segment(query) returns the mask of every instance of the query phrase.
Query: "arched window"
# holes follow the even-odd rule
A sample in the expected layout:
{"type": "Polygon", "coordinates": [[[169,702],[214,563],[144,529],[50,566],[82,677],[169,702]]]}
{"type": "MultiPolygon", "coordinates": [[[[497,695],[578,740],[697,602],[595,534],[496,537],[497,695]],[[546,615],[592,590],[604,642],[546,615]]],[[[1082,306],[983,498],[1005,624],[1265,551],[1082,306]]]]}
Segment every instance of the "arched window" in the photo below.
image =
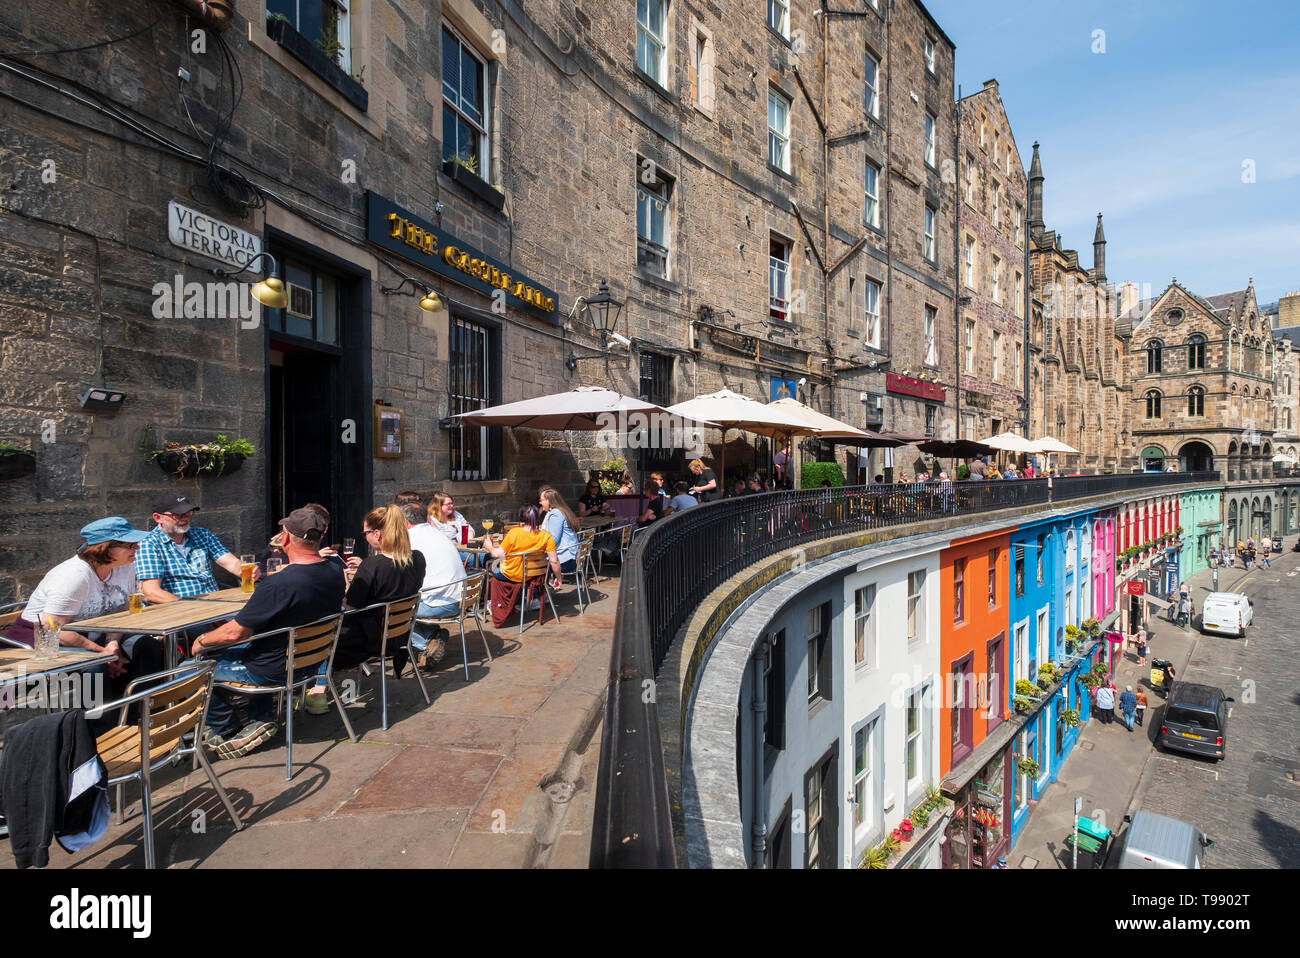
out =
{"type": "Polygon", "coordinates": [[[1206,337],[1200,333],[1189,336],[1188,345],[1188,370],[1204,369],[1206,364],[1206,337]]]}
{"type": "Polygon", "coordinates": [[[1161,393],[1157,390],[1149,390],[1146,394],[1146,419],[1157,419],[1161,417],[1161,393]]]}
{"type": "Polygon", "coordinates": [[[1228,515],[1227,533],[1225,547],[1230,549],[1234,547],[1237,541],[1238,509],[1237,500],[1230,503],[1228,515]]]}
{"type": "Polygon", "coordinates": [[[1204,415],[1204,388],[1197,386],[1191,386],[1188,391],[1188,403],[1187,412],[1188,416],[1200,417],[1204,415]]]}
{"type": "Polygon", "coordinates": [[[1161,373],[1162,369],[1162,343],[1158,340],[1151,340],[1146,344],[1147,360],[1147,374],[1161,373]]]}

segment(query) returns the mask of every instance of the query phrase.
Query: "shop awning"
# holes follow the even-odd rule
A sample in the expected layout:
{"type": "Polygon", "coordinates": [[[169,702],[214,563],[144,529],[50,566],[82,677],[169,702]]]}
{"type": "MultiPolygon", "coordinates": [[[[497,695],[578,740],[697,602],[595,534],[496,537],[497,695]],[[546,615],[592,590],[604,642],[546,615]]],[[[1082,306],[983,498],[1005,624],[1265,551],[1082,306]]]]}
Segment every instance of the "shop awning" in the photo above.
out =
{"type": "Polygon", "coordinates": [[[1172,604],[1164,600],[1160,599],[1153,595],[1148,594],[1144,596],[1145,601],[1159,609],[1163,610],[1168,608],[1172,604]]]}

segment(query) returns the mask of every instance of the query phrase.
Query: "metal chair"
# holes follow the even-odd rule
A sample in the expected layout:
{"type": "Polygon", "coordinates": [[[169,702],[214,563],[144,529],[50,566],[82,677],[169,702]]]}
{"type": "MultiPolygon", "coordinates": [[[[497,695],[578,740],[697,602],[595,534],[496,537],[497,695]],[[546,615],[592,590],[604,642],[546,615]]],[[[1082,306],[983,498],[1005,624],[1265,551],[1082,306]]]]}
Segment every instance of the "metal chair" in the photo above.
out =
{"type": "MultiPolygon", "coordinates": [[[[460,627],[464,668],[467,682],[469,675],[465,628],[465,618],[467,614],[472,615],[477,624],[479,637],[483,645],[490,663],[493,659],[492,654],[483,631],[483,623],[480,617],[480,598],[484,590],[487,574],[480,572],[464,580],[458,614],[451,616],[438,618],[428,617],[418,617],[415,621],[419,624],[438,625],[445,622],[457,622],[460,627]]],[[[408,635],[408,653],[413,663],[417,655],[408,635]]]]}
{"type": "MultiPolygon", "coordinates": [[[[293,709],[292,695],[294,691],[315,682],[318,671],[314,668],[297,679],[294,673],[332,660],[337,647],[343,616],[341,612],[304,625],[280,629],[253,636],[248,641],[256,641],[288,632],[285,679],[277,685],[255,685],[230,681],[215,681],[213,687],[244,695],[281,694],[290,697],[285,710],[286,722],[286,782],[292,779],[293,709]]],[[[356,740],[341,699],[333,682],[331,669],[327,668],[326,675],[327,684],[352,741],[356,740]]]]}
{"type": "Polygon", "coordinates": [[[25,600],[0,606],[0,646],[25,649],[29,647],[19,642],[6,638],[3,634],[19,617],[27,604],[25,600]]]}
{"type": "Polygon", "coordinates": [[[117,813],[120,824],[123,812],[123,787],[127,782],[138,781],[142,789],[143,833],[147,869],[155,868],[151,782],[152,772],[191,753],[204,771],[239,831],[245,826],[216,775],[201,745],[185,745],[183,737],[192,732],[195,739],[201,736],[212,691],[216,662],[204,660],[133,681],[128,687],[126,696],[102,707],[103,712],[121,708],[119,724],[96,738],[97,749],[106,769],[106,785],[117,786],[117,813]],[[138,724],[126,724],[128,707],[138,702],[140,706],[138,724]],[[144,690],[132,691],[141,682],[160,683],[144,690]]]}
{"type": "MultiPolygon", "coordinates": [[[[540,551],[522,553],[524,566],[522,587],[520,592],[519,633],[522,634],[526,615],[528,588],[529,583],[540,579],[546,600],[550,605],[553,615],[558,623],[559,617],[553,602],[549,577],[550,573],[550,565],[547,553],[540,551]]],[[[539,623],[540,625],[542,612],[539,599],[539,623]]]]}
{"type": "Polygon", "coordinates": [[[590,597],[587,582],[588,572],[592,562],[592,554],[595,538],[579,536],[578,551],[573,572],[561,574],[562,582],[565,576],[573,576],[579,602],[580,614],[585,614],[585,605],[583,599],[583,593],[587,590],[587,599],[586,604],[590,604],[590,597]]]}
{"type": "MultiPolygon", "coordinates": [[[[352,615],[382,609],[383,613],[380,631],[380,652],[377,658],[373,657],[356,667],[360,668],[369,662],[378,661],[379,666],[381,697],[381,720],[383,729],[388,730],[386,676],[388,662],[391,658],[390,641],[394,649],[410,648],[410,635],[415,624],[420,595],[416,594],[404,598],[373,604],[362,609],[348,610],[344,615],[352,615]]],[[[415,669],[416,678],[426,705],[432,703],[420,671],[415,669]]],[[[357,741],[345,714],[344,720],[353,741],[357,741]]],[[[332,674],[333,660],[332,655],[327,672],[327,678],[332,674]]]]}

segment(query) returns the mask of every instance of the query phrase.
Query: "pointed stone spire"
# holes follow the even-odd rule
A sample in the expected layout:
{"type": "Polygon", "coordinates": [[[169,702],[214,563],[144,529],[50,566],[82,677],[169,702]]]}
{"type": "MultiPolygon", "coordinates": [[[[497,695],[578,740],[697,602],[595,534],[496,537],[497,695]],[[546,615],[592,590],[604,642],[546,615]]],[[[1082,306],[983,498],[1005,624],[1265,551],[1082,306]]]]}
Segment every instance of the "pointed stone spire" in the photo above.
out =
{"type": "Polygon", "coordinates": [[[1044,228],[1043,211],[1043,184],[1044,178],[1039,153],[1039,144],[1036,140],[1033,144],[1033,151],[1030,170],[1028,178],[1030,189],[1028,225],[1031,237],[1035,237],[1041,234],[1044,228]]]}
{"type": "Polygon", "coordinates": [[[1105,248],[1106,242],[1103,230],[1102,215],[1099,211],[1093,244],[1094,250],[1094,267],[1093,271],[1095,280],[1101,282],[1106,281],[1105,262],[1105,248]]]}

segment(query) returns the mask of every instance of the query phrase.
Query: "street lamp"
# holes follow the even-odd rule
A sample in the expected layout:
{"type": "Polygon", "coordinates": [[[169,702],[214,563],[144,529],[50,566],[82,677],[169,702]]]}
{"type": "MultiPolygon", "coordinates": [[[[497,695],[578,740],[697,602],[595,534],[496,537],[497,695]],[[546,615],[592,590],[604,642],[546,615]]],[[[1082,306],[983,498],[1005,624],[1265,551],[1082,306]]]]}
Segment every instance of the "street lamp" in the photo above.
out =
{"type": "MultiPolygon", "coordinates": [[[[426,288],[418,303],[420,309],[426,312],[438,312],[442,310],[444,305],[437,292],[432,289],[426,288]]],[[[409,283],[412,288],[412,292],[401,295],[414,295],[422,288],[413,277],[404,277],[403,281],[394,287],[380,286],[380,292],[386,295],[400,293],[409,283]]]]}
{"type": "Polygon", "coordinates": [[[234,272],[230,272],[222,268],[214,268],[211,273],[220,278],[228,278],[236,276],[249,269],[260,260],[266,258],[270,263],[266,278],[252,286],[251,294],[257,301],[268,308],[281,309],[288,305],[288,297],[284,283],[280,276],[278,264],[273,256],[265,251],[254,256],[242,267],[234,272]]]}
{"type": "Polygon", "coordinates": [[[598,294],[585,300],[585,305],[590,315],[594,331],[600,334],[603,345],[607,340],[608,336],[614,333],[621,311],[623,304],[613,298],[610,294],[606,278],[602,278],[598,294]]]}

